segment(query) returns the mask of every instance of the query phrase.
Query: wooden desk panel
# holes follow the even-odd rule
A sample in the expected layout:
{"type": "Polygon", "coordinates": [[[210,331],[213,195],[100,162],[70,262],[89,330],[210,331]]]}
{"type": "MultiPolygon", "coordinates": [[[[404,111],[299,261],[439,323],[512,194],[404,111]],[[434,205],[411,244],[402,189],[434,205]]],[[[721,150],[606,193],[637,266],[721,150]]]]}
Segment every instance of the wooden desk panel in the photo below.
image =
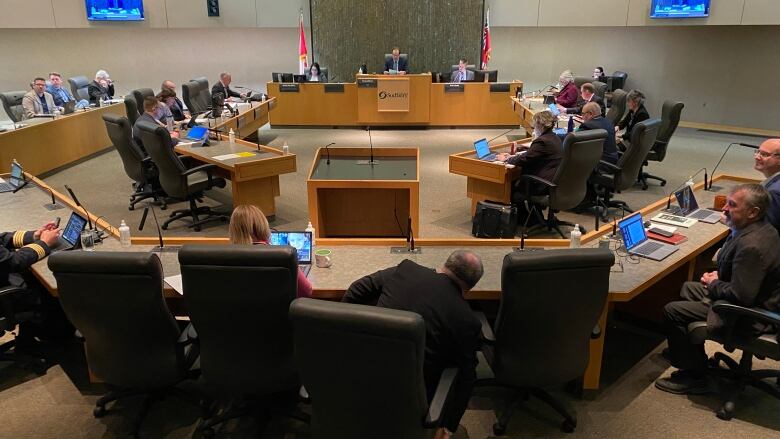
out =
{"type": "Polygon", "coordinates": [[[363,79],[372,79],[386,81],[409,81],[409,112],[378,112],[378,105],[380,88],[357,87],[358,121],[360,125],[423,125],[429,123],[430,113],[430,96],[431,74],[414,74],[412,75],[357,75],[358,84],[363,79]]]}
{"type": "MultiPolygon", "coordinates": [[[[474,149],[449,156],[449,173],[467,176],[467,195],[471,200],[471,216],[473,217],[478,202],[488,200],[501,202],[507,204],[511,203],[511,195],[512,183],[519,174],[519,168],[510,169],[503,165],[477,159],[474,149]]],[[[510,143],[505,143],[489,147],[494,152],[508,152],[510,143]]],[[[525,139],[517,143],[521,143],[531,139],[525,139]]]]}
{"type": "Polygon", "coordinates": [[[275,98],[271,98],[261,103],[250,102],[249,105],[244,104],[239,110],[238,115],[225,120],[219,121],[219,119],[209,119],[208,122],[209,127],[219,130],[227,134],[233,128],[237,138],[246,138],[252,135],[260,128],[269,122],[269,114],[277,105],[275,98]],[[218,123],[213,122],[218,121],[218,123]]]}
{"type": "Polygon", "coordinates": [[[114,104],[108,106],[82,111],[63,116],[57,120],[37,121],[31,123],[27,126],[0,134],[0,169],[5,170],[10,169],[11,161],[15,158],[29,174],[38,175],[65,166],[113,146],[108,136],[102,116],[106,113],[114,113],[122,116],[126,115],[124,104],[114,104]]]}
{"type": "Polygon", "coordinates": [[[268,94],[276,98],[278,103],[277,107],[271,114],[270,122],[272,126],[357,126],[357,87],[355,83],[338,84],[343,86],[343,92],[325,92],[325,84],[319,83],[309,83],[299,84],[299,92],[280,92],[280,83],[268,82],[267,87],[268,94]]]}
{"type": "Polygon", "coordinates": [[[437,126],[518,126],[518,121],[512,104],[506,97],[514,97],[517,89],[522,88],[523,82],[511,82],[509,86],[509,92],[491,92],[490,87],[493,83],[463,83],[463,92],[448,92],[447,87],[451,84],[437,83],[431,84],[430,97],[430,117],[429,124],[437,126]]]}

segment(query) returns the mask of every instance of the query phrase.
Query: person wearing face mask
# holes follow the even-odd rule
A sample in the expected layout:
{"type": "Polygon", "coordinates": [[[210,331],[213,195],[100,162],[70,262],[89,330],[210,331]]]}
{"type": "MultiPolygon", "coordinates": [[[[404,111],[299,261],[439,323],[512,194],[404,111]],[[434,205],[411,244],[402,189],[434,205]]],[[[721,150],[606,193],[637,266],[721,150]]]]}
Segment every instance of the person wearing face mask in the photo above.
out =
{"type": "MultiPolygon", "coordinates": [[[[549,111],[541,111],[533,115],[532,122],[534,139],[527,150],[521,151],[512,156],[504,152],[497,155],[497,160],[520,167],[523,175],[533,175],[549,181],[553,179],[556,171],[562,160],[563,154],[563,148],[561,139],[553,131],[557,118],[549,111]]],[[[519,197],[519,193],[515,192],[512,196],[513,201],[518,205],[518,220],[524,223],[528,213],[523,199],[519,197]]],[[[547,186],[538,183],[532,183],[531,194],[544,194],[547,186]]]]}
{"type": "Polygon", "coordinates": [[[570,108],[575,107],[579,96],[577,88],[574,82],[574,76],[570,70],[563,71],[559,78],[558,91],[554,102],[564,108],[570,108]]]}
{"type": "Polygon", "coordinates": [[[29,119],[35,117],[36,115],[53,114],[58,107],[55,104],[52,95],[45,91],[46,85],[44,78],[39,77],[30,82],[31,90],[25,94],[22,100],[23,115],[23,119],[29,119]]]}
{"type": "Polygon", "coordinates": [[[645,96],[640,90],[631,90],[627,96],[627,104],[629,112],[618,125],[615,129],[617,131],[624,130],[624,133],[617,133],[617,139],[620,144],[619,146],[621,150],[625,150],[630,144],[630,134],[636,124],[649,119],[649,114],[645,108],[644,104],[645,96]]]}
{"type": "Polygon", "coordinates": [[[328,78],[321,70],[319,64],[315,62],[312,65],[306,75],[307,82],[328,82],[328,78]]]}
{"type": "MultiPolygon", "coordinates": [[[[738,185],[732,189],[723,208],[723,215],[731,233],[717,255],[717,271],[704,273],[698,282],[684,282],[680,294],[682,300],[669,303],[663,309],[663,323],[666,330],[668,343],[668,358],[676,370],[670,376],[657,379],[655,385],[658,389],[675,394],[699,394],[711,391],[707,377],[707,357],[703,343],[696,343],[688,337],[688,325],[693,322],[707,320],[707,332],[716,333],[724,324],[717,315],[709,311],[713,303],[722,301],[748,308],[758,307],[773,312],[780,312],[780,238],[777,231],[765,218],[769,205],[769,195],[764,187],[755,183],[738,185]]],[[[757,322],[754,326],[743,327],[737,326],[738,330],[756,336],[773,329],[757,322]]]]}
{"type": "MultiPolygon", "coordinates": [[[[160,102],[154,97],[145,97],[143,103],[144,113],[140,115],[135,124],[132,131],[133,139],[142,150],[146,151],[141,140],[140,127],[139,129],[137,121],[143,121],[165,127],[167,125],[163,122],[165,119],[165,110],[160,102]]],[[[178,134],[178,132],[172,132],[171,134],[173,146],[179,143],[178,134]]]]}

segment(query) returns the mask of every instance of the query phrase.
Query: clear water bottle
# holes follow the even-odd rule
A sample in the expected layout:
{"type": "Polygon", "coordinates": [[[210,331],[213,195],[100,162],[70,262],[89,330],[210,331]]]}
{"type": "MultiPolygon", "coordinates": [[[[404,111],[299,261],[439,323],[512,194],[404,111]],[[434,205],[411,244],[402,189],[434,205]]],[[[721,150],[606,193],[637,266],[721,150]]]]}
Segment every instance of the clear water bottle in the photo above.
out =
{"type": "Polygon", "coordinates": [[[55,120],[60,118],[61,113],[59,107],[55,107],[53,111],[53,115],[55,120]]]}
{"type": "Polygon", "coordinates": [[[315,229],[312,224],[310,220],[308,223],[308,225],[305,230],[306,232],[310,232],[312,237],[312,246],[314,246],[315,242],[315,229]]]}
{"type": "Polygon", "coordinates": [[[120,236],[120,245],[123,247],[127,247],[131,246],[131,238],[130,229],[124,220],[122,220],[119,228],[120,236]]]}
{"type": "Polygon", "coordinates": [[[570,248],[579,248],[581,244],[581,235],[582,235],[578,224],[575,224],[574,229],[571,231],[570,236],[570,248]]]}
{"type": "Polygon", "coordinates": [[[285,155],[289,154],[289,147],[287,141],[285,141],[283,145],[283,152],[285,155]]]}
{"type": "Polygon", "coordinates": [[[235,144],[236,138],[236,136],[234,130],[231,128],[229,131],[229,142],[231,145],[235,144]]]}

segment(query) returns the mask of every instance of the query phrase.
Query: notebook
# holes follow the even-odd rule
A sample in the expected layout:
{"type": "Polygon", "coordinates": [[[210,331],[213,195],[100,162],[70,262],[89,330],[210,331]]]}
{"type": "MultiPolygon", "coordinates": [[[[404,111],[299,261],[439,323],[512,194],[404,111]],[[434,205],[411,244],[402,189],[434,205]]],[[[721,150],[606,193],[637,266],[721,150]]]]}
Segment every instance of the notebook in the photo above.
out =
{"type": "Polygon", "coordinates": [[[270,245],[289,245],[297,249],[298,265],[302,272],[307,276],[310,273],[313,254],[312,241],[312,233],[304,231],[272,231],[270,245]]]}
{"type": "Polygon", "coordinates": [[[675,246],[656,241],[649,240],[647,236],[641,214],[637,212],[618,222],[625,246],[628,253],[645,257],[652,260],[661,261],[678,250],[675,246]]]}

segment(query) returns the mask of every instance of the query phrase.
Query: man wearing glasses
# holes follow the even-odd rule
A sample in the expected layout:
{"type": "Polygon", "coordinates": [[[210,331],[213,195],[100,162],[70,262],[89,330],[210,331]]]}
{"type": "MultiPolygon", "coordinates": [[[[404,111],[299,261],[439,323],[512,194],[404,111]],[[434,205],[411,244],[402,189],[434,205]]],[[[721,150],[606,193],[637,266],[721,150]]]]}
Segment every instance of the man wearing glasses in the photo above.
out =
{"type": "Polygon", "coordinates": [[[754,168],[763,174],[765,179],[761,184],[770,193],[770,205],[767,213],[767,217],[770,223],[780,230],[780,139],[768,139],[760,145],[755,154],[755,163],[754,168]]]}
{"type": "Polygon", "coordinates": [[[29,119],[39,115],[53,114],[54,110],[58,108],[55,104],[52,95],[45,91],[46,85],[44,78],[38,77],[33,80],[30,84],[32,90],[26,93],[22,101],[22,106],[24,111],[23,116],[24,119],[29,119]]]}

